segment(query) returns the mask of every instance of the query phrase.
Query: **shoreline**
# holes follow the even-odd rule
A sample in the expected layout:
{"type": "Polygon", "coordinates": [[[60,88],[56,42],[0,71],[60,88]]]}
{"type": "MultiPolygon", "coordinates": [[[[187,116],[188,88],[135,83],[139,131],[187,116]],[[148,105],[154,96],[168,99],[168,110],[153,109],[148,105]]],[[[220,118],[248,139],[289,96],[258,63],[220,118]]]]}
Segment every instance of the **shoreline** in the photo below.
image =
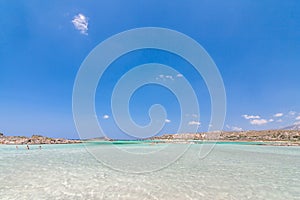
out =
{"type": "MultiPolygon", "coordinates": [[[[137,144],[138,142],[142,143],[146,143],[154,145],[157,144],[210,144],[208,143],[222,144],[243,143],[247,145],[268,146],[293,146],[295,147],[300,146],[300,142],[286,141],[242,141],[236,140],[232,141],[226,140],[203,140],[205,141],[199,140],[192,140],[194,141],[186,140],[167,140],[169,141],[163,140],[158,140],[150,142],[150,141],[144,142],[146,141],[138,141],[132,140],[130,141],[121,141],[129,144],[137,144]],[[133,143],[133,141],[137,142],[133,143]]],[[[78,142],[55,143],[38,143],[28,144],[22,143],[24,144],[16,143],[9,143],[5,144],[0,142],[0,146],[16,146],[14,145],[20,146],[24,146],[28,145],[32,146],[45,145],[62,145],[75,144],[79,144],[90,143],[86,141],[80,141],[78,142]]],[[[115,141],[93,141],[96,142],[104,142],[107,144],[117,145],[121,140],[117,140],[115,141]]]]}
{"type": "Polygon", "coordinates": [[[169,141],[167,140],[182,141],[196,141],[219,142],[244,142],[261,143],[260,145],[284,146],[300,146],[300,130],[263,130],[259,131],[249,130],[247,131],[239,131],[235,132],[229,131],[218,131],[210,132],[196,133],[174,134],[167,134],[150,138],[150,139],[155,140],[162,140],[169,141]]]}
{"type": "Polygon", "coordinates": [[[211,143],[222,144],[230,144],[234,143],[239,144],[253,145],[268,146],[300,146],[300,142],[288,141],[256,141],[236,140],[182,140],[178,139],[172,140],[159,139],[155,140],[122,140],[106,141],[102,140],[94,141],[96,140],[90,141],[86,141],[86,143],[98,143],[108,145],[128,144],[128,145],[132,144],[132,145],[141,143],[153,145],[158,144],[207,144],[211,143]]]}
{"type": "Polygon", "coordinates": [[[82,143],[82,141],[80,140],[74,140],[62,138],[52,138],[39,135],[32,135],[31,137],[19,136],[5,136],[4,134],[0,134],[0,145],[33,145],[52,144],[73,144],[82,143]]]}
{"type": "Polygon", "coordinates": [[[228,143],[233,142],[239,143],[237,142],[253,143],[253,145],[281,146],[300,146],[300,131],[296,130],[265,130],[261,131],[249,131],[231,132],[221,131],[198,133],[165,134],[160,136],[157,136],[140,140],[115,140],[108,138],[102,138],[96,139],[96,138],[85,140],[77,139],[52,138],[39,135],[32,135],[31,137],[17,136],[6,136],[0,133],[0,145],[31,145],[54,144],[76,144],[90,142],[100,142],[111,143],[126,142],[130,143],[134,142],[157,143],[206,143],[215,142],[217,143],[224,142],[228,143]]]}

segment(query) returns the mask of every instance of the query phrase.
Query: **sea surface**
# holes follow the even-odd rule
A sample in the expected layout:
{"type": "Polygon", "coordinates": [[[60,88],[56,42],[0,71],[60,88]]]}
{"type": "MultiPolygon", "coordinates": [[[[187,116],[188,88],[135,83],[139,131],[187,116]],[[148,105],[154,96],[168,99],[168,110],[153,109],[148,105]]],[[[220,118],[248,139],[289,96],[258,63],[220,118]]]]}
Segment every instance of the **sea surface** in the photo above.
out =
{"type": "Polygon", "coordinates": [[[203,146],[209,144],[192,144],[184,153],[167,165],[155,170],[144,172],[134,173],[134,164],[140,163],[138,170],[145,166],[152,166],[152,162],[146,159],[136,160],[129,170],[125,164],[132,153],[142,153],[156,152],[155,157],[163,163],[167,157],[178,150],[183,151],[183,144],[169,144],[169,148],[164,148],[164,144],[159,144],[136,142],[127,142],[116,144],[94,142],[87,144],[49,145],[43,145],[41,150],[35,145],[30,145],[30,150],[26,150],[24,146],[19,146],[18,150],[13,146],[0,145],[0,199],[123,199],[168,199],[172,200],[181,199],[254,199],[287,200],[300,199],[300,147],[290,147],[255,145],[248,143],[218,143],[205,157],[199,157],[199,152],[203,146]],[[113,153],[115,148],[125,149],[127,153],[117,155],[113,153]],[[93,156],[93,151],[102,153],[102,157],[93,156]],[[111,164],[117,166],[110,166],[108,158],[117,161],[111,164]]]}

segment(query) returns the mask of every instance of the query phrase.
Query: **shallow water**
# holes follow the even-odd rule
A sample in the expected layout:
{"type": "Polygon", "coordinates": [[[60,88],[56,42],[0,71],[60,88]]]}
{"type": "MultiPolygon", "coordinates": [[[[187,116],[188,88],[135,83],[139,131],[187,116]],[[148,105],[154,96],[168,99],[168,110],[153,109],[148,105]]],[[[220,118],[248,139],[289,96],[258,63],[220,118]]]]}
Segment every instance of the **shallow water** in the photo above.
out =
{"type": "MultiPolygon", "coordinates": [[[[282,147],[236,144],[232,143],[228,144],[216,144],[214,149],[203,159],[198,159],[199,149],[203,144],[192,144],[184,155],[167,167],[155,172],[136,174],[114,170],[95,159],[82,144],[70,145],[44,145],[40,151],[37,146],[32,146],[29,151],[23,146],[19,146],[19,150],[15,150],[15,146],[0,146],[0,189],[1,199],[140,199],[241,199],[300,199],[300,147],[282,147]]],[[[129,152],[147,152],[162,148],[162,145],[157,145],[138,143],[120,145],[129,152]]],[[[118,157],[109,154],[111,149],[116,148],[112,145],[93,143],[88,146],[108,156],[118,159],[120,169],[127,167],[122,165],[122,160],[127,160],[126,156],[118,157]]],[[[156,159],[162,159],[172,151],[183,148],[181,144],[171,144],[170,152],[162,151],[156,159]]],[[[152,166],[144,160],[140,160],[141,166],[152,166]]]]}

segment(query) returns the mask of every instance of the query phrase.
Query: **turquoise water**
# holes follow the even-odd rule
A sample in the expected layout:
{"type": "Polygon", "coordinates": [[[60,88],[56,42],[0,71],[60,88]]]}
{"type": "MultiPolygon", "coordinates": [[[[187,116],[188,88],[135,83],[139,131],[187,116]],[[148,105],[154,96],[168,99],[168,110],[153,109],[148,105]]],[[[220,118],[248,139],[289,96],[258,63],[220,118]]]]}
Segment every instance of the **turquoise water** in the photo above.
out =
{"type": "MultiPolygon", "coordinates": [[[[282,147],[240,144],[236,143],[218,143],[206,157],[199,159],[199,152],[203,146],[202,144],[192,144],[180,158],[166,167],[154,172],[136,174],[126,172],[127,166],[122,166],[132,153],[141,153],[158,152],[155,157],[162,162],[174,152],[185,149],[183,144],[173,144],[166,150],[163,144],[139,143],[125,143],[115,145],[94,143],[88,144],[89,153],[83,144],[70,145],[43,145],[41,150],[32,145],[29,151],[23,146],[19,146],[19,151],[13,146],[0,145],[0,199],[140,199],[243,199],[300,199],[300,147],[282,147]],[[89,152],[95,153],[100,152],[104,159],[108,158],[113,159],[118,166],[119,170],[114,170],[108,165],[89,152]],[[130,153],[119,156],[113,153],[116,146],[130,153]]],[[[134,163],[137,167],[152,166],[152,162],[141,159],[134,163]]]]}

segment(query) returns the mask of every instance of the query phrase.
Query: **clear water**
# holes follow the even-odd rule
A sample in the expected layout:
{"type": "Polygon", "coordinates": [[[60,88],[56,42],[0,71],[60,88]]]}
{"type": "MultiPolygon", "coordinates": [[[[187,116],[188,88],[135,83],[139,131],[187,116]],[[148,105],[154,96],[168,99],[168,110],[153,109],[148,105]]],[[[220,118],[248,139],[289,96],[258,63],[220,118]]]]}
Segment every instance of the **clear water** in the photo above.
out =
{"type": "MultiPolygon", "coordinates": [[[[164,169],[149,173],[135,174],[112,170],[94,158],[82,144],[70,145],[43,145],[42,151],[36,146],[32,146],[29,151],[23,146],[19,146],[19,150],[15,150],[15,146],[0,146],[0,199],[139,199],[181,199],[292,199],[300,199],[300,147],[281,147],[239,144],[229,143],[231,144],[217,144],[211,153],[203,159],[199,159],[198,155],[200,144],[193,144],[180,159],[164,169]]],[[[137,151],[142,152],[162,147],[160,145],[141,144],[139,143],[129,144],[124,143],[122,147],[133,152],[137,151]]],[[[93,148],[112,157],[117,155],[108,155],[113,145],[105,144],[90,144],[93,148]]],[[[172,144],[172,151],[181,148],[180,144],[172,144]]],[[[151,165],[144,160],[141,160],[142,165],[151,165]]],[[[128,159],[124,156],[116,159],[128,159]]],[[[169,153],[164,152],[164,156],[169,153]]]]}

